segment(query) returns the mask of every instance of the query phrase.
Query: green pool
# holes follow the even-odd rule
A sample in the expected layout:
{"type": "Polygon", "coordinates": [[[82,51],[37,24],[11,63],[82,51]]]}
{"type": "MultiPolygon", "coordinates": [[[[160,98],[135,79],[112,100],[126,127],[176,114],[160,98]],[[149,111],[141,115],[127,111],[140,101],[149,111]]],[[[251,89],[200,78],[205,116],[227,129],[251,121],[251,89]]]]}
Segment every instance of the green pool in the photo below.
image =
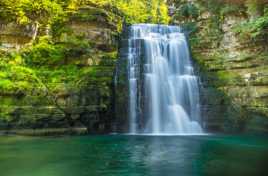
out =
{"type": "Polygon", "coordinates": [[[41,138],[19,137],[0,137],[0,176],[174,176],[205,176],[213,175],[256,176],[268,175],[268,136],[218,136],[214,135],[206,136],[139,136],[117,135],[109,135],[105,136],[62,137],[56,138],[41,138]]]}

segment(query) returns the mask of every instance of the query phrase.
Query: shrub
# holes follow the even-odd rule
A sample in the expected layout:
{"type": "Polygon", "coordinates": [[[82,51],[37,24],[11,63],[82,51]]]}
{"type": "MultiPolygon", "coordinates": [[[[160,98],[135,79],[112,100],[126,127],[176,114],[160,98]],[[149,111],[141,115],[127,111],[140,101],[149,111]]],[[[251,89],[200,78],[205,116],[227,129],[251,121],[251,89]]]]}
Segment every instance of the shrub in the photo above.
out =
{"type": "Polygon", "coordinates": [[[33,66],[51,65],[56,64],[56,63],[64,58],[64,49],[62,46],[58,45],[53,45],[53,43],[46,37],[44,37],[39,39],[38,43],[34,44],[33,46],[28,48],[24,50],[24,55],[26,62],[26,64],[33,66]]]}

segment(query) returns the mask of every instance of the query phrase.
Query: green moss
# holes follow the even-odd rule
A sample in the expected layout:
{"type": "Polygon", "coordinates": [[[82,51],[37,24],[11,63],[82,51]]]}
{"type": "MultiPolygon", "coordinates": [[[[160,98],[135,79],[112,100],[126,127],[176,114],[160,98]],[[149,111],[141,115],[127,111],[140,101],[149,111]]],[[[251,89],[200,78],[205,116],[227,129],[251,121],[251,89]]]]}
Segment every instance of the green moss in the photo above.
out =
{"type": "Polygon", "coordinates": [[[217,75],[219,79],[225,83],[234,84],[240,82],[241,80],[240,76],[236,73],[228,71],[220,71],[216,73],[218,74],[217,75]]]}

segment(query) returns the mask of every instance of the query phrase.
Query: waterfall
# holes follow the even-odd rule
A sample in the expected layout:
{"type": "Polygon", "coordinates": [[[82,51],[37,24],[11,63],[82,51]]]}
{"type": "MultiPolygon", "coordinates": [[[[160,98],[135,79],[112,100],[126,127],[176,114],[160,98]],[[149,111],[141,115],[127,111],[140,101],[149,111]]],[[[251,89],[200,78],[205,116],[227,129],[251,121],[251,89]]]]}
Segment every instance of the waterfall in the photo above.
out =
{"type": "Polygon", "coordinates": [[[169,133],[177,134],[202,133],[202,129],[200,125],[199,91],[198,82],[198,77],[194,75],[193,67],[191,61],[187,41],[179,26],[174,26],[147,24],[132,25],[129,29],[127,53],[127,63],[129,92],[128,109],[129,125],[129,132],[134,134],[141,133],[164,134],[169,133]]]}

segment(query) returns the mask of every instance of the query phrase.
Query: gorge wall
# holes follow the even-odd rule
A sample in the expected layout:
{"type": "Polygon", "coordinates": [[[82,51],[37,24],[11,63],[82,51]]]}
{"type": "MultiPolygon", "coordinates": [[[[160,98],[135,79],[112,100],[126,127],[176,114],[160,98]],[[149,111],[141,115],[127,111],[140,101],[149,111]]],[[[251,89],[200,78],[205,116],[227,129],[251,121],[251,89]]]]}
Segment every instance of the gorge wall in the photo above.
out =
{"type": "Polygon", "coordinates": [[[191,1],[170,1],[170,7],[173,18],[172,20],[174,24],[182,24],[188,31],[191,45],[192,55],[201,78],[201,89],[202,109],[204,125],[209,131],[224,131],[228,132],[251,131],[267,131],[268,127],[268,101],[267,97],[268,91],[267,73],[268,69],[267,38],[267,19],[265,9],[267,9],[267,1],[211,1],[193,0],[191,1]],[[257,26],[261,28],[253,28],[257,26]]]}

